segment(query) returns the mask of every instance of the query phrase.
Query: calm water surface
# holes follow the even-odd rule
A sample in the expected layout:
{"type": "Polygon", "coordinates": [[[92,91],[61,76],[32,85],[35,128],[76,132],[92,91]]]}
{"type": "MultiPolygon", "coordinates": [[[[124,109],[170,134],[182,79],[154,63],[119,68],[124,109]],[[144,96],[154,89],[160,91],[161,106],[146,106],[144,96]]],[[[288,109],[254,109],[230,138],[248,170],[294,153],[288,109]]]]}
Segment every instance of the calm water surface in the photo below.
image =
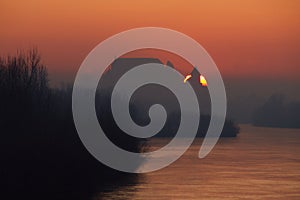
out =
{"type": "MultiPolygon", "coordinates": [[[[95,199],[128,199],[132,200],[147,199],[237,199],[300,199],[300,129],[259,128],[246,125],[241,126],[241,132],[237,138],[221,138],[218,143],[210,154],[205,159],[198,159],[198,152],[203,139],[197,139],[187,152],[177,161],[168,167],[158,171],[141,175],[137,180],[127,184],[126,186],[98,194],[95,199]]],[[[155,139],[150,142],[154,149],[166,143],[165,139],[155,139]]]]}

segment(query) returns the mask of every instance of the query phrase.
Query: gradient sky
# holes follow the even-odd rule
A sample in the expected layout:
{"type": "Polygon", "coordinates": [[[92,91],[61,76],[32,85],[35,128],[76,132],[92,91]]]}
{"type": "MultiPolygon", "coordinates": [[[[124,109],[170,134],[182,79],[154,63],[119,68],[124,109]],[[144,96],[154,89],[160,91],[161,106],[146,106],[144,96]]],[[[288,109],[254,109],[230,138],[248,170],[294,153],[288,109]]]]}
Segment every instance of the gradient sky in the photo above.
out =
{"type": "Polygon", "coordinates": [[[215,61],[223,75],[229,77],[264,77],[290,79],[298,79],[300,74],[300,1],[283,0],[257,1],[240,0],[209,1],[143,0],[110,1],[90,0],[81,1],[69,0],[60,1],[56,0],[18,0],[0,0],[0,55],[12,54],[18,49],[27,49],[36,45],[42,55],[43,61],[48,67],[53,80],[65,81],[74,76],[82,61],[91,49],[108,37],[121,31],[136,27],[155,26],[173,29],[184,33],[194,38],[208,51],[215,61]]]}

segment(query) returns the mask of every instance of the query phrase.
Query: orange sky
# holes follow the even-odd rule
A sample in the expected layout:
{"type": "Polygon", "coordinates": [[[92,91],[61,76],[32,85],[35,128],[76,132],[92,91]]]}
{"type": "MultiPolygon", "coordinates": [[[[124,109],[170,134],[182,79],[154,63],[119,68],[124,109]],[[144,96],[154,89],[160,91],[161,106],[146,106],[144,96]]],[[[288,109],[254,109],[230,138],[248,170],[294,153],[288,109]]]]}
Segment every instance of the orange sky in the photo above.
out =
{"type": "Polygon", "coordinates": [[[0,54],[14,53],[18,49],[27,49],[33,46],[37,46],[42,55],[44,63],[49,67],[51,77],[62,80],[69,76],[73,77],[87,53],[101,41],[114,34],[131,28],[147,26],[156,26],[170,28],[184,33],[192,37],[202,44],[213,58],[224,76],[232,76],[283,77],[296,80],[300,74],[300,1],[281,0],[265,1],[230,0],[211,1],[187,0],[183,1],[169,0],[113,0],[109,1],[93,0],[80,1],[72,0],[59,1],[55,0],[18,0],[0,0],[0,54]]]}

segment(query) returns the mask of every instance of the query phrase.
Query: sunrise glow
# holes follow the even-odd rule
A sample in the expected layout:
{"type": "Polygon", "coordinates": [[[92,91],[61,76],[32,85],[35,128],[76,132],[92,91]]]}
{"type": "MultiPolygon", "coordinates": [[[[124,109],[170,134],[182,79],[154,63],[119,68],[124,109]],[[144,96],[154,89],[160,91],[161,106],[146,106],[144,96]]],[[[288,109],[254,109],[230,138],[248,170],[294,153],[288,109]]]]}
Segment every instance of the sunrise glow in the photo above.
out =
{"type": "Polygon", "coordinates": [[[185,83],[193,76],[191,75],[190,74],[186,76],[184,80],[184,84],[185,83]]]}
{"type": "Polygon", "coordinates": [[[207,82],[204,76],[202,75],[200,75],[200,80],[199,80],[201,84],[201,85],[206,87],[207,86],[207,82]]]}

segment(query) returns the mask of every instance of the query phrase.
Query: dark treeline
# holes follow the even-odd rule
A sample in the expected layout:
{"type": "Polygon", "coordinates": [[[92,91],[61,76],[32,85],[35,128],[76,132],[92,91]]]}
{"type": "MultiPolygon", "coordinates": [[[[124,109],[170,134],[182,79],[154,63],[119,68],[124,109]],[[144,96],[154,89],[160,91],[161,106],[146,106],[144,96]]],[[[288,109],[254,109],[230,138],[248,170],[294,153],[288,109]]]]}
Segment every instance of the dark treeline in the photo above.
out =
{"type": "MultiPolygon", "coordinates": [[[[96,192],[102,189],[105,184],[111,182],[115,183],[128,178],[132,180],[137,178],[136,176],[118,172],[103,165],[91,156],[82,144],[78,136],[73,122],[72,109],[72,87],[67,87],[54,89],[49,87],[46,67],[41,64],[41,59],[36,49],[25,52],[20,52],[15,56],[9,56],[0,58],[0,129],[1,136],[0,145],[1,158],[0,175],[1,190],[0,199],[88,199],[96,192]]],[[[139,151],[141,146],[138,140],[129,140],[132,138],[117,137],[118,133],[114,128],[111,128],[111,138],[122,147],[134,151],[139,151]]],[[[107,123],[106,127],[111,126],[107,123]]]]}
{"type": "Polygon", "coordinates": [[[298,101],[290,102],[286,102],[285,100],[285,96],[280,94],[275,94],[271,96],[270,96],[268,100],[261,106],[257,109],[254,115],[253,120],[253,124],[257,126],[279,127],[282,128],[300,128],[300,102],[298,101]]]}
{"type": "MultiPolygon", "coordinates": [[[[20,52],[15,56],[0,57],[0,130],[1,138],[0,142],[1,162],[0,171],[1,177],[0,184],[2,191],[0,197],[8,194],[11,199],[21,198],[26,199],[90,199],[93,194],[102,191],[107,184],[113,184],[114,188],[126,183],[127,179],[132,184],[138,181],[139,176],[119,172],[103,165],[89,154],[81,142],[74,125],[72,113],[72,87],[50,88],[49,83],[47,69],[42,63],[38,51],[34,49],[27,52],[20,52]]],[[[108,86],[96,94],[96,111],[100,125],[110,140],[121,148],[134,152],[140,152],[147,149],[144,140],[132,137],[122,132],[114,121],[110,107],[111,93],[111,88],[124,72],[133,67],[129,61],[127,68],[123,66],[117,70],[118,74],[108,73],[101,78],[98,86],[108,86]]],[[[140,125],[146,125],[149,121],[148,111],[150,106],[157,103],[162,104],[168,112],[168,116],[165,126],[157,136],[169,137],[176,133],[180,120],[180,112],[176,112],[173,108],[179,106],[173,94],[165,88],[160,88],[156,85],[146,85],[134,94],[130,106],[130,112],[134,121],[140,125]],[[144,93],[142,89],[146,89],[151,97],[140,106],[139,101],[144,93]],[[152,95],[159,91],[165,95],[152,95]],[[155,96],[164,98],[151,98],[155,96]]],[[[227,119],[221,136],[236,136],[239,128],[231,121],[227,119]]],[[[210,120],[210,115],[202,115],[198,132],[198,136],[204,136],[210,120]]],[[[134,62],[144,62],[144,60],[133,59],[134,62]]],[[[150,62],[159,62],[153,58],[150,62]]],[[[135,163],[136,167],[141,163],[135,163]]]]}

